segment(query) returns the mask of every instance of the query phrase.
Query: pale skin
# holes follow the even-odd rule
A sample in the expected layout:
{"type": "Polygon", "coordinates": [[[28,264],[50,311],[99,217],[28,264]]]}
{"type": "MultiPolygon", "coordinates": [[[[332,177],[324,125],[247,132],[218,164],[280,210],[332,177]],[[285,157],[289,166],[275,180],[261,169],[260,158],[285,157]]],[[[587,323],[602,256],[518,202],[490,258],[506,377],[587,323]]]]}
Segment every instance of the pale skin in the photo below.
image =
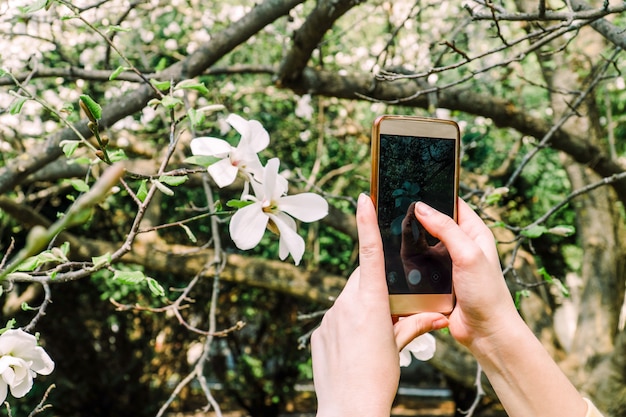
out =
{"type": "Polygon", "coordinates": [[[374,208],[370,198],[362,194],[358,200],[357,221],[359,240],[360,266],[353,273],[333,306],[326,314],[321,325],[313,334],[311,339],[315,390],[318,397],[318,417],[347,416],[389,416],[399,381],[399,351],[418,335],[448,326],[453,337],[471,351],[481,365],[509,416],[514,417],[551,417],[556,416],[585,417],[587,404],[520,317],[512,300],[503,277],[492,233],[467,204],[459,198],[458,225],[449,217],[421,203],[416,204],[415,215],[431,234],[443,242],[452,256],[454,288],[458,304],[448,318],[438,313],[419,313],[393,324],[390,315],[384,269],[383,251],[374,208]]]}

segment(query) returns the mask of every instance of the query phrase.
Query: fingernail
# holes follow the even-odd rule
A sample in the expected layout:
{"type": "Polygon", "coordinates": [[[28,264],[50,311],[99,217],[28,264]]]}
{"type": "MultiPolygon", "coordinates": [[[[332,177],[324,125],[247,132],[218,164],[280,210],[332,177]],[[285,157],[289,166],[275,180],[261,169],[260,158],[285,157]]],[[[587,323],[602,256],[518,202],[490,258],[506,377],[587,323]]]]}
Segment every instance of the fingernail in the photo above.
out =
{"type": "Polygon", "coordinates": [[[421,201],[416,203],[415,208],[416,212],[421,215],[423,216],[427,216],[433,213],[434,211],[431,207],[421,201]]]}
{"type": "Polygon", "coordinates": [[[369,197],[367,194],[363,193],[361,193],[358,197],[357,203],[359,207],[360,206],[361,206],[366,202],[369,197]]]}

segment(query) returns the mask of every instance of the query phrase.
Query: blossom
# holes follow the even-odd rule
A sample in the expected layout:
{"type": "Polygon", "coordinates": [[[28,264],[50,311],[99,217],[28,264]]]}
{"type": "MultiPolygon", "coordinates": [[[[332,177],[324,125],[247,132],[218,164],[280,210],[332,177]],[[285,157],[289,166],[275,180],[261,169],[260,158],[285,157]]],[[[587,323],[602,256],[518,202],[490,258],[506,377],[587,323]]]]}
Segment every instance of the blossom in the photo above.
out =
{"type": "Polygon", "coordinates": [[[5,400],[9,387],[12,395],[16,398],[21,398],[29,392],[33,384],[33,379],[37,374],[46,375],[50,374],[54,368],[54,363],[42,347],[37,346],[37,340],[34,336],[19,329],[9,329],[0,335],[0,404],[5,400]]]}
{"type": "Polygon", "coordinates": [[[417,360],[426,361],[432,358],[436,350],[436,339],[431,334],[427,333],[417,337],[406,346],[400,353],[400,366],[406,367],[411,363],[413,355],[417,360]]]}
{"type": "Polygon", "coordinates": [[[207,170],[220,188],[227,186],[233,183],[240,171],[249,179],[253,176],[262,174],[263,168],[257,154],[269,145],[269,134],[257,120],[247,120],[235,114],[230,114],[226,120],[230,125],[238,131],[241,136],[239,143],[236,147],[231,146],[228,142],[222,139],[211,137],[199,137],[192,140],[190,145],[192,154],[216,157],[220,160],[208,166],[207,170]]]}
{"type": "Polygon", "coordinates": [[[306,94],[299,99],[296,104],[295,115],[300,118],[308,120],[311,120],[314,110],[311,104],[311,94],[306,94]]]}
{"type": "Polygon", "coordinates": [[[287,191],[287,181],[278,174],[279,162],[278,158],[274,158],[268,161],[260,181],[252,181],[251,184],[255,195],[247,195],[242,198],[254,202],[238,210],[232,217],[229,228],[230,234],[236,246],[243,250],[250,249],[258,245],[267,227],[279,235],[279,257],[283,261],[290,253],[296,265],[300,262],[305,248],[304,239],[297,234],[297,227],[294,218],[306,222],[316,221],[324,217],[328,212],[328,204],[324,198],[314,193],[305,193],[289,196],[285,195],[287,191]]]}

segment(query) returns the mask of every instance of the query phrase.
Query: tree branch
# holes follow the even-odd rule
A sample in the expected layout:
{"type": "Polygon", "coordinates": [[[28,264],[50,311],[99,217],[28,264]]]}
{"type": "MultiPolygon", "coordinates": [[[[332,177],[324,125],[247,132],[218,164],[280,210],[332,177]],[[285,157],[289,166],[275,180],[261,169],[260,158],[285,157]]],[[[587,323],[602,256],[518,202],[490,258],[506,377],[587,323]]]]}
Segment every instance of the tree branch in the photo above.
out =
{"type": "MultiPolygon", "coordinates": [[[[304,0],[267,0],[255,7],[241,19],[220,32],[212,36],[210,43],[200,48],[182,61],[176,63],[154,76],[156,79],[177,81],[199,75],[230,51],[254,35],[264,27],[278,18],[285,15],[294,7],[304,0]]],[[[59,157],[63,154],[59,143],[65,140],[76,140],[76,135],[71,129],[65,129],[49,137],[38,151],[34,151],[8,162],[0,171],[0,195],[5,193],[23,181],[26,177],[59,157]]],[[[136,113],[146,106],[149,100],[156,97],[152,87],[146,84],[142,84],[134,90],[113,100],[103,107],[101,125],[103,129],[112,125],[126,116],[136,113]]],[[[83,120],[76,125],[76,129],[86,138],[91,137],[91,133],[87,126],[87,121],[83,120]]]]}
{"type": "MultiPolygon", "coordinates": [[[[298,94],[308,93],[348,99],[358,99],[368,97],[374,101],[388,102],[401,97],[414,97],[402,103],[403,105],[428,109],[428,99],[425,94],[419,95],[419,87],[411,80],[398,80],[391,82],[379,82],[369,74],[357,74],[341,75],[328,71],[318,71],[308,67],[297,85],[289,86],[298,94]]],[[[478,93],[463,87],[457,87],[438,91],[438,102],[440,107],[463,112],[492,119],[497,126],[513,128],[522,134],[542,139],[551,129],[552,123],[542,118],[535,117],[511,101],[483,93],[478,93]]],[[[587,140],[583,133],[559,129],[553,133],[550,146],[568,154],[579,163],[591,167],[599,176],[608,177],[624,172],[624,167],[614,160],[601,149],[587,140]]],[[[622,179],[611,184],[618,194],[620,200],[626,207],[626,179],[622,179]]]]}

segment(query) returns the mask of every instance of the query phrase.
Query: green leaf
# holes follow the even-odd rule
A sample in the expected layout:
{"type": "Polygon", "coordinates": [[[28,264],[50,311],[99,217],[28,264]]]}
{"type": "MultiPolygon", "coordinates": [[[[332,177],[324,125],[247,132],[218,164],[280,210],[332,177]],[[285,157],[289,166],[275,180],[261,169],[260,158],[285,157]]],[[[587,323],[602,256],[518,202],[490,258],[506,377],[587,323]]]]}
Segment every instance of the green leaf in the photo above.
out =
{"type": "Polygon", "coordinates": [[[89,186],[84,180],[80,179],[70,179],[65,182],[67,182],[77,191],[81,192],[85,192],[89,191],[90,187],[89,186]]]}
{"type": "Polygon", "coordinates": [[[125,284],[130,285],[135,285],[142,282],[146,280],[145,274],[141,271],[122,271],[116,270],[114,273],[113,279],[125,284]]]}
{"type": "Polygon", "coordinates": [[[118,25],[112,25],[108,27],[107,32],[129,32],[132,30],[129,28],[124,28],[118,25]]]}
{"type": "Polygon", "coordinates": [[[254,203],[253,201],[245,200],[230,199],[226,204],[226,206],[233,208],[240,209],[254,203]]]}
{"type": "Polygon", "coordinates": [[[111,262],[111,254],[107,252],[106,254],[100,256],[94,257],[92,257],[92,261],[94,269],[95,268],[99,268],[111,262]]]}
{"type": "Polygon", "coordinates": [[[109,157],[109,158],[112,163],[128,160],[128,158],[123,149],[117,149],[107,153],[109,157]]]}
{"type": "Polygon", "coordinates": [[[26,97],[18,96],[11,104],[9,108],[9,111],[11,115],[15,115],[20,113],[24,104],[27,100],[27,98],[26,97]]]}
{"type": "Polygon", "coordinates": [[[210,91],[207,88],[202,82],[198,82],[194,80],[185,80],[183,81],[182,81],[176,85],[175,90],[185,89],[194,90],[206,95],[208,95],[210,91]]]}
{"type": "Polygon", "coordinates": [[[67,241],[65,241],[59,248],[66,258],[69,253],[70,247],[70,243],[67,241]]]}
{"type": "Polygon", "coordinates": [[[16,323],[16,319],[12,318],[8,320],[8,321],[4,328],[0,329],[0,335],[8,330],[13,329],[16,323]]]}
{"type": "Polygon", "coordinates": [[[144,202],[144,201],[147,196],[148,191],[147,186],[147,180],[142,180],[140,184],[139,188],[136,194],[137,198],[142,202],[144,202]]]}
{"type": "Polygon", "coordinates": [[[82,94],[80,97],[80,101],[85,105],[86,109],[90,112],[93,119],[97,120],[101,119],[102,115],[102,110],[101,106],[88,95],[82,94]]]}
{"type": "Polygon", "coordinates": [[[165,295],[165,291],[162,285],[157,281],[153,278],[147,276],[146,281],[149,289],[151,293],[155,296],[163,296],[165,295]]]}
{"type": "Polygon", "coordinates": [[[174,191],[173,191],[165,185],[158,180],[151,180],[151,183],[164,194],[169,196],[173,196],[174,195],[174,191]]]}
{"type": "Polygon", "coordinates": [[[188,226],[184,224],[180,224],[180,226],[185,232],[187,236],[192,243],[197,243],[197,239],[196,237],[188,226]]]}
{"type": "Polygon", "coordinates": [[[23,311],[34,311],[38,309],[36,308],[30,307],[27,302],[23,302],[21,305],[22,312],[23,311]]]}
{"type": "Polygon", "coordinates": [[[150,82],[154,87],[161,91],[169,90],[171,83],[170,81],[160,81],[153,79],[151,79],[150,82]]]}
{"type": "Polygon", "coordinates": [[[575,227],[568,225],[557,225],[547,230],[548,233],[559,236],[566,237],[573,235],[576,231],[575,227]]]}
{"type": "Polygon", "coordinates": [[[37,257],[33,256],[28,258],[21,263],[20,264],[17,268],[16,270],[18,271],[29,272],[34,271],[41,264],[37,257]]]}
{"type": "Polygon", "coordinates": [[[128,70],[128,68],[123,66],[118,66],[109,77],[109,80],[113,81],[114,80],[122,73],[128,70]]]}
{"type": "Polygon", "coordinates": [[[19,10],[23,13],[27,13],[25,14],[31,13],[47,8],[48,4],[50,0],[35,0],[31,5],[24,7],[20,7],[19,10]]]}
{"type": "Polygon", "coordinates": [[[515,305],[518,310],[519,310],[521,303],[523,297],[526,298],[530,296],[530,291],[528,290],[520,290],[522,291],[517,291],[515,294],[515,305]]]}
{"type": "Polygon", "coordinates": [[[546,233],[548,229],[544,226],[538,225],[531,227],[527,229],[522,230],[521,233],[524,236],[533,239],[533,238],[537,238],[541,236],[545,233],[546,233]]]}
{"type": "Polygon", "coordinates": [[[205,119],[205,115],[203,112],[199,112],[193,108],[190,108],[187,113],[187,115],[192,126],[192,127],[196,127],[200,125],[205,119]]]}
{"type": "Polygon", "coordinates": [[[545,267],[544,267],[537,269],[537,272],[546,282],[551,283],[553,282],[553,278],[547,271],[545,267]]]}
{"type": "Polygon", "coordinates": [[[177,176],[161,175],[158,180],[161,182],[170,186],[178,186],[182,184],[188,180],[188,176],[187,175],[177,176]]]}
{"type": "Polygon", "coordinates": [[[220,158],[217,158],[213,156],[201,155],[192,155],[192,156],[185,158],[184,161],[185,163],[197,165],[205,167],[207,167],[220,160],[220,158]]]}
{"type": "Polygon", "coordinates": [[[89,158],[85,157],[80,157],[75,159],[68,162],[73,163],[87,165],[91,164],[91,160],[89,158]]]}
{"type": "Polygon", "coordinates": [[[157,64],[154,70],[155,72],[159,72],[166,68],[168,65],[168,60],[164,57],[162,57],[157,64]]]}
{"type": "Polygon", "coordinates": [[[485,197],[485,203],[488,205],[494,205],[500,201],[509,191],[509,188],[505,187],[500,187],[495,189],[485,197]]]}
{"type": "Polygon", "coordinates": [[[165,95],[161,101],[161,104],[168,109],[172,109],[178,106],[183,104],[182,100],[178,99],[178,98],[167,95],[166,97],[165,95]]]}
{"type": "Polygon", "coordinates": [[[554,277],[548,273],[544,266],[538,270],[537,271],[545,281],[553,285],[555,285],[564,297],[570,297],[570,292],[566,285],[562,283],[562,281],[554,277]]]}
{"type": "Polygon", "coordinates": [[[488,226],[491,228],[496,228],[500,227],[502,228],[506,228],[506,223],[502,221],[496,221],[490,225],[488,226]]]}
{"type": "Polygon", "coordinates": [[[63,152],[67,158],[70,158],[74,153],[80,144],[81,143],[80,141],[70,140],[66,140],[61,142],[63,152]]]}

